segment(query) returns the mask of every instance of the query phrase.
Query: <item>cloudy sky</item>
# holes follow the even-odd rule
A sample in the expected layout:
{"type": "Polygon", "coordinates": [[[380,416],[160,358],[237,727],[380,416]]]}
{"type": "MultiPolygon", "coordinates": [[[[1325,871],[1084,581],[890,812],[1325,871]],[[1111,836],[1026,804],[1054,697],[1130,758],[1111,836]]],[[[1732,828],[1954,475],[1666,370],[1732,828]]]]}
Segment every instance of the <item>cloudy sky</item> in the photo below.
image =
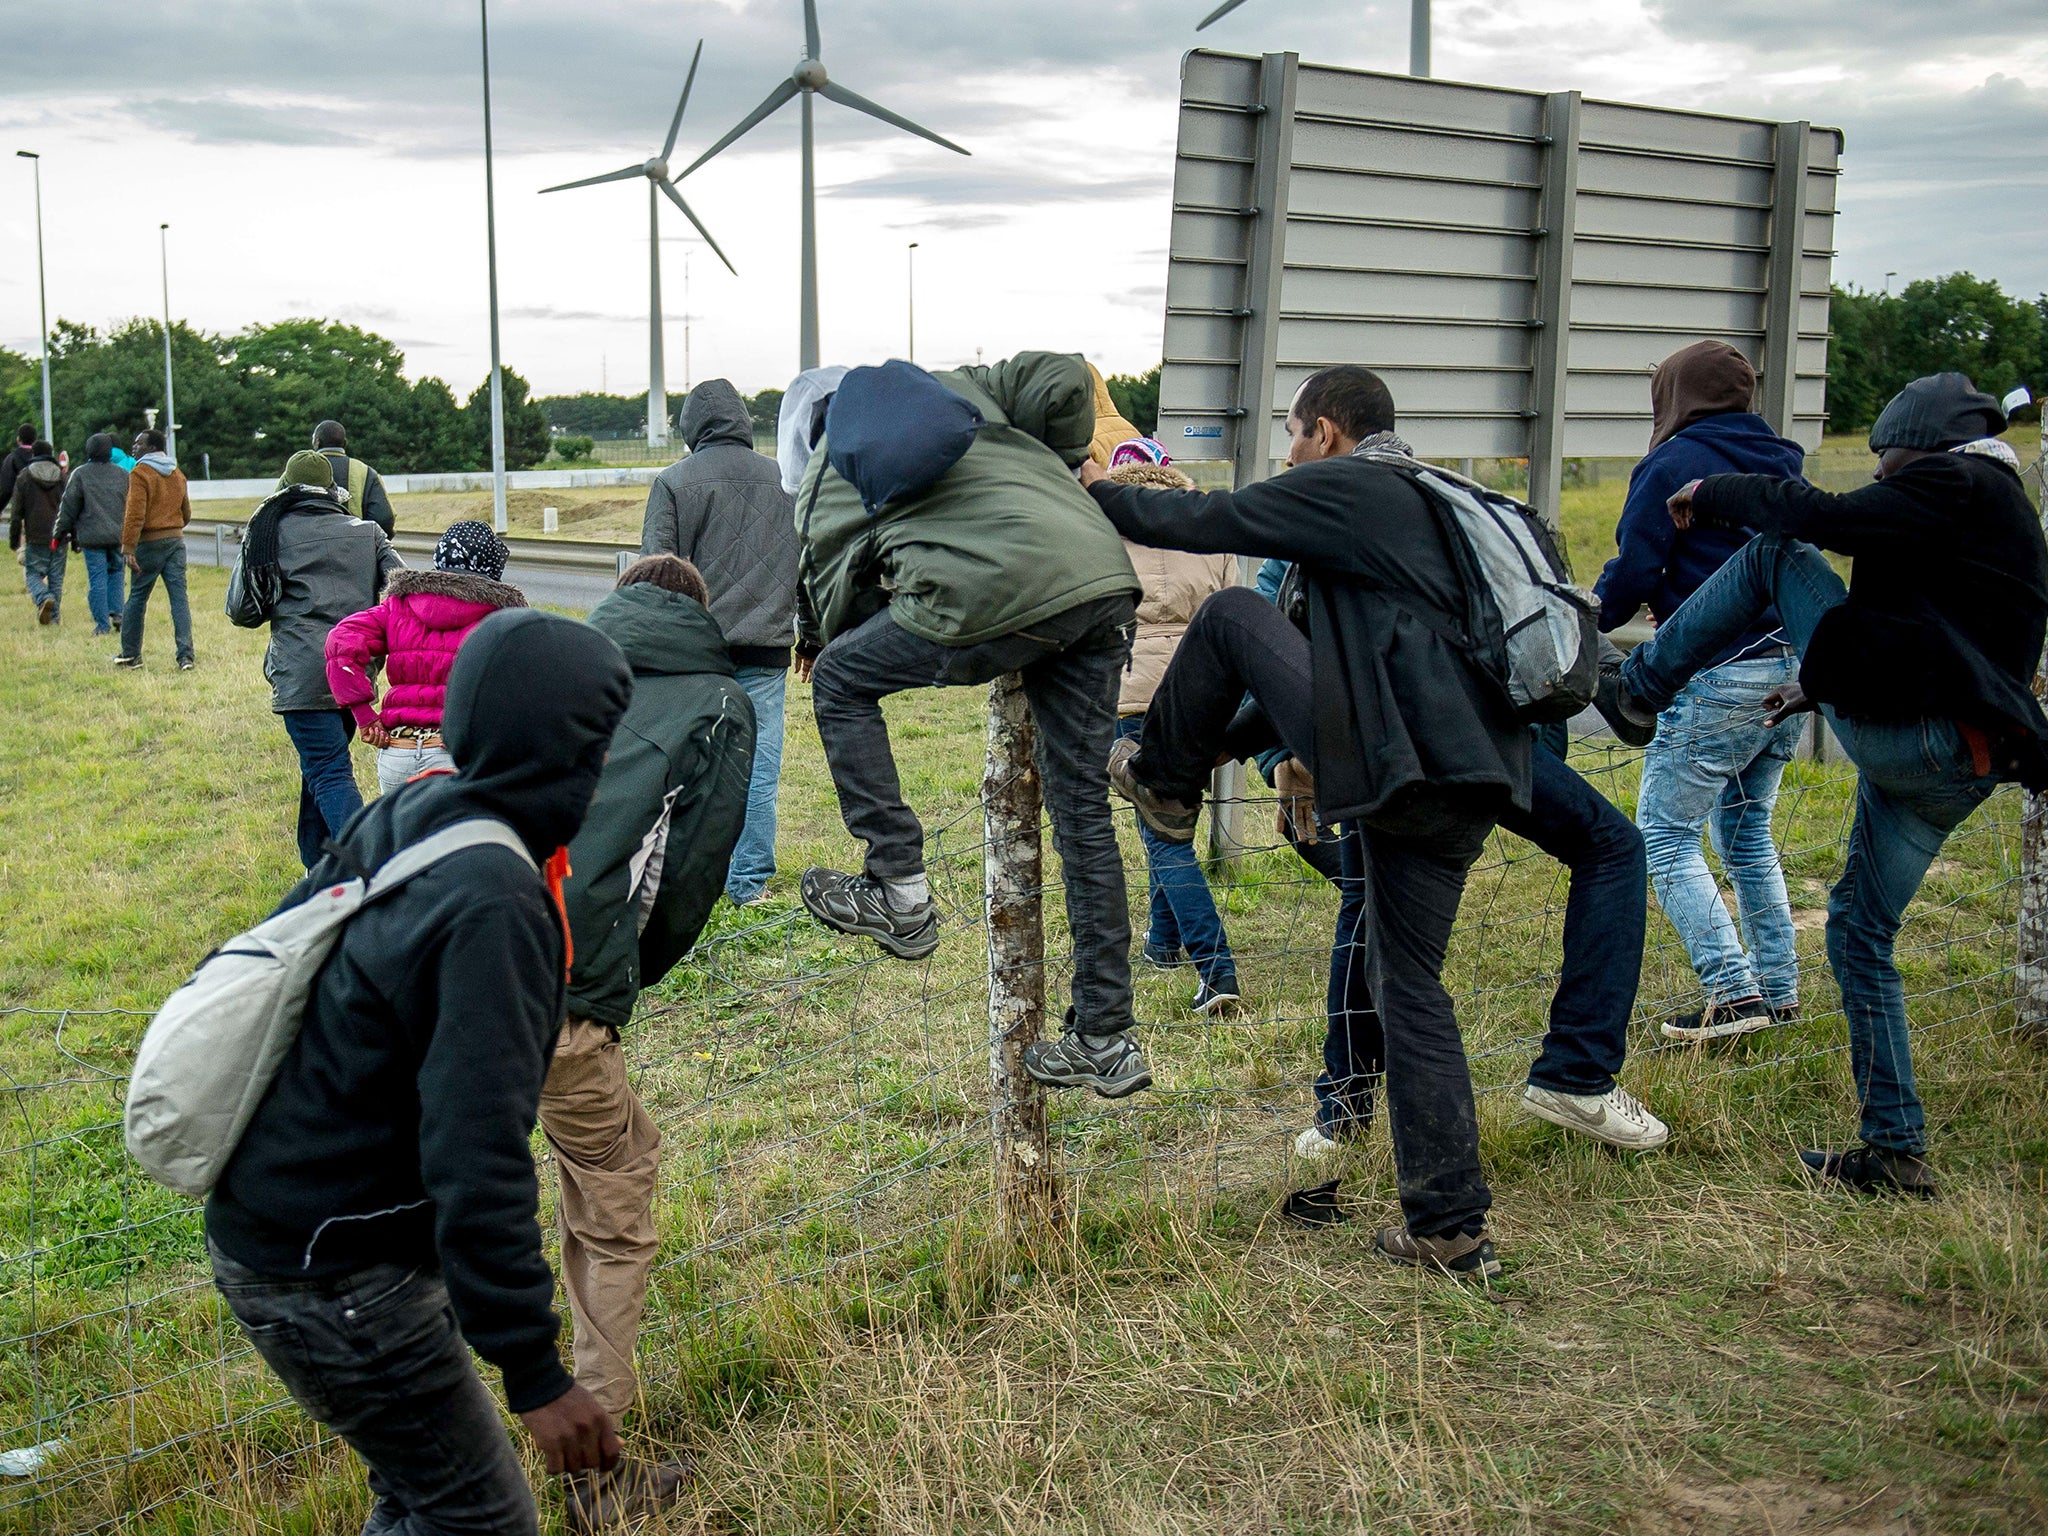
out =
{"type": "MultiPolygon", "coordinates": [[[[164,0],[142,10],[104,0],[0,0],[11,60],[0,110],[7,146],[41,152],[51,314],[97,325],[161,308],[156,225],[170,220],[173,312],[209,330],[310,313],[363,324],[398,341],[414,374],[440,374],[464,394],[488,367],[477,11],[467,0],[164,0]]],[[[916,240],[918,358],[941,365],[1036,345],[1083,350],[1112,372],[1158,359],[1178,64],[1211,0],[820,0],[824,58],[836,79],[972,149],[966,160],[822,101],[818,113],[823,336],[827,359],[871,360],[904,351],[906,244],[916,240]]],[[[1838,279],[1867,286],[1967,267],[2028,295],[2048,288],[2039,210],[2048,176],[2048,36],[2034,7],[2005,0],[1548,0],[1436,0],[1435,73],[1448,78],[1825,123],[1847,132],[1838,279]]],[[[692,159],[785,76],[801,47],[801,0],[493,0],[492,34],[503,355],[543,392],[644,389],[647,378],[647,193],[640,181],[538,197],[539,188],[639,161],[658,150],[697,39],[706,50],[676,159],[692,159]]],[[[666,206],[662,223],[670,389],[684,380],[684,277],[688,261],[690,377],[726,374],[747,390],[786,380],[796,354],[797,121],[794,104],[682,185],[740,273],[731,276],[666,206]]],[[[1231,52],[1291,49],[1314,61],[1400,71],[1408,58],[1406,0],[1251,0],[1200,40],[1231,52]]],[[[37,350],[34,230],[28,161],[4,158],[0,184],[0,345],[37,350]]]]}

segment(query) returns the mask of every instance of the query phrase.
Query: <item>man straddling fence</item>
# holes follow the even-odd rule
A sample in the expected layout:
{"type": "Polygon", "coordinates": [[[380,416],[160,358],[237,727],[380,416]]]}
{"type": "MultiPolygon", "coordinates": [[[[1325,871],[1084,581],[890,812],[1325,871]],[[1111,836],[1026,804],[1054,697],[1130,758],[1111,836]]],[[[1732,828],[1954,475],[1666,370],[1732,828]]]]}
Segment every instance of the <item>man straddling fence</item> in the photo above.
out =
{"type": "Polygon", "coordinates": [[[2004,412],[1958,372],[1915,379],[1885,406],[1868,438],[1878,458],[1876,483],[1838,496],[1787,478],[1720,474],[1689,482],[1670,497],[1670,515],[1679,528],[1726,523],[1757,534],[1700,586],[1622,667],[1619,707],[1646,725],[1773,604],[1800,659],[1799,678],[1772,695],[1773,718],[1817,707],[1859,769],[1857,805],[1844,872],[1829,899],[1827,949],[1847,1017],[1852,1071],[1861,1109],[1861,1144],[1847,1151],[1805,1150],[1800,1158],[1816,1178],[1871,1192],[1933,1193],[1923,1112],[1913,1078],[1903,989],[1892,951],[1908,905],[1949,833],[2003,781],[2048,790],[2048,724],[2031,688],[2048,626],[2048,547],[2001,432],[2004,412]],[[1847,588],[1815,545],[1854,560],[1847,588]]]}
{"type": "MultiPolygon", "coordinates": [[[[638,1403],[634,1348],[657,1244],[653,1214],[662,1138],[629,1084],[619,1038],[643,988],[654,985],[691,949],[726,883],[729,860],[747,815],[754,737],[754,714],[718,625],[706,608],[706,585],[692,564],[666,553],[637,560],[589,615],[589,625],[618,644],[634,674],[633,701],[618,724],[591,808],[568,854],[572,872],[563,889],[574,949],[563,1027],[540,1100],[540,1122],[557,1159],[562,1282],[571,1306],[576,1377],[616,1421],[638,1403]]],[[[609,1473],[576,1479],[569,1491],[572,1530],[612,1529],[652,1513],[681,1494],[683,1468],[629,1460],[609,1473]]]]}
{"type": "Polygon", "coordinates": [[[633,684],[619,650],[595,629],[521,609],[492,616],[467,641],[450,676],[443,728],[458,771],[415,782],[373,804],[285,900],[288,908],[325,884],[378,869],[396,852],[467,819],[492,818],[509,826],[533,858],[493,845],[457,851],[353,917],[314,984],[302,1027],[210,1196],[205,1218],[216,1284],[257,1349],[306,1412],[348,1441],[367,1465],[376,1502],[366,1532],[535,1532],[535,1504],[510,1440],[469,1356],[472,1348],[502,1372],[505,1397],[555,1473],[598,1470],[617,1461],[619,1440],[604,1409],[562,1369],[529,1139],[563,1011],[566,937],[559,906],[560,852],[578,831],[633,684]]]}
{"type": "Polygon", "coordinates": [[[1258,592],[1238,587],[1212,596],[1197,613],[1154,699],[1140,744],[1119,742],[1110,777],[1157,832],[1191,838],[1203,787],[1248,691],[1283,741],[1314,776],[1322,819],[1358,826],[1373,945],[1371,988],[1387,1038],[1386,1085],[1405,1228],[1380,1232],[1377,1246],[1390,1259],[1480,1277],[1499,1273],[1485,1218],[1492,1200],[1480,1167],[1474,1092],[1456,1017],[1440,976],[1469,869],[1503,811],[1530,807],[1531,737],[1500,685],[1456,636],[1468,622],[1468,591],[1426,494],[1402,474],[1356,451],[1394,443],[1395,407],[1383,381],[1364,368],[1340,367],[1313,374],[1298,391],[1287,418],[1290,471],[1233,493],[1179,492],[1114,485],[1087,465],[1080,474],[1118,532],[1140,543],[1199,551],[1274,555],[1298,563],[1309,606],[1306,636],[1258,592]]]}
{"type": "Polygon", "coordinates": [[[1129,909],[1105,772],[1139,584],[1118,538],[1070,472],[1087,458],[1095,422],[1092,380],[1080,356],[1032,352],[995,364],[932,375],[900,361],[849,372],[831,399],[825,433],[796,496],[801,561],[797,623],[802,648],[813,656],[814,713],[847,828],[868,845],[864,871],[807,870],[799,892],[818,920],[909,960],[927,957],[940,943],[940,919],[925,873],[922,824],[904,801],[879,702],[888,695],[919,687],[981,684],[1017,672],[1036,723],[1037,759],[1063,875],[1073,950],[1073,998],[1061,1040],[1027,1046],[1026,1068],[1038,1082],[1123,1097],[1152,1081],[1132,1026],[1129,909]]]}

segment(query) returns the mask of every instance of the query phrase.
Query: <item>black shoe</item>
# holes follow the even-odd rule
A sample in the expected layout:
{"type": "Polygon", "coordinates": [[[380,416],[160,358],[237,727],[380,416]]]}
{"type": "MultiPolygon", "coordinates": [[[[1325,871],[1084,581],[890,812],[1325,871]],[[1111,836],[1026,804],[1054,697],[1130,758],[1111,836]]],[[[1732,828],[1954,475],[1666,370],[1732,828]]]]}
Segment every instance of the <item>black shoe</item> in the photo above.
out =
{"type": "Polygon", "coordinates": [[[120,632],[122,621],[122,616],[117,614],[111,616],[109,621],[111,629],[116,632],[120,632]]]}
{"type": "Polygon", "coordinates": [[[177,670],[182,671],[194,670],[196,667],[196,660],[192,658],[186,658],[177,662],[177,670]]]}
{"type": "Polygon", "coordinates": [[[1056,1041],[1034,1041],[1024,1047],[1023,1064],[1028,1075],[1044,1086],[1059,1088],[1088,1087],[1105,1098],[1120,1099],[1150,1086],[1153,1079],[1141,1050],[1125,1031],[1105,1036],[1084,1036],[1077,1033],[1064,1034],[1056,1041]]]}
{"type": "Polygon", "coordinates": [[[1171,949],[1156,947],[1148,942],[1143,946],[1142,957],[1145,963],[1156,970],[1169,971],[1184,967],[1188,962],[1187,957],[1182,949],[1175,947],[1171,949]]]}
{"type": "Polygon", "coordinates": [[[872,938],[882,949],[899,958],[920,961],[939,947],[940,925],[936,905],[929,897],[917,907],[902,912],[892,906],[880,881],[866,874],[853,874],[813,867],[802,875],[798,892],[805,907],[825,926],[849,935],[872,938]]]}
{"type": "Polygon", "coordinates": [[[117,654],[112,660],[113,665],[120,668],[131,669],[140,669],[143,664],[140,656],[131,657],[125,654],[117,654]]]}
{"type": "Polygon", "coordinates": [[[1191,1005],[1194,1012],[1211,1017],[1235,1012],[1241,1008],[1243,1000],[1235,976],[1226,974],[1214,982],[1202,981],[1191,1005]]]}
{"type": "Polygon", "coordinates": [[[1341,1224],[1351,1219],[1351,1213],[1344,1208],[1339,1199],[1339,1181],[1333,1180],[1324,1184],[1292,1191],[1283,1199],[1282,1214],[1290,1220],[1307,1227],[1322,1228],[1341,1224]]]}
{"type": "Polygon", "coordinates": [[[1657,712],[1635,697],[1622,681],[1621,670],[1624,652],[1602,637],[1595,706],[1617,739],[1630,746],[1647,747],[1656,734],[1657,712]]]}
{"type": "Polygon", "coordinates": [[[1168,841],[1185,844],[1194,841],[1200,808],[1161,795],[1135,778],[1129,764],[1140,748],[1137,741],[1125,737],[1113,745],[1108,764],[1108,774],[1112,787],[1132,804],[1145,825],[1168,841]]]}
{"type": "Polygon", "coordinates": [[[1663,1021],[1661,1031],[1668,1039],[1699,1042],[1732,1037],[1769,1028],[1779,1020],[1759,996],[1727,1003],[1712,1002],[1702,1011],[1672,1017],[1663,1021]]]}
{"type": "Polygon", "coordinates": [[[1863,1144],[1846,1151],[1802,1150],[1799,1155],[1803,1167],[1818,1184],[1839,1184],[1863,1194],[1906,1194],[1929,1199],[1938,1193],[1938,1183],[1923,1156],[1863,1144]]]}

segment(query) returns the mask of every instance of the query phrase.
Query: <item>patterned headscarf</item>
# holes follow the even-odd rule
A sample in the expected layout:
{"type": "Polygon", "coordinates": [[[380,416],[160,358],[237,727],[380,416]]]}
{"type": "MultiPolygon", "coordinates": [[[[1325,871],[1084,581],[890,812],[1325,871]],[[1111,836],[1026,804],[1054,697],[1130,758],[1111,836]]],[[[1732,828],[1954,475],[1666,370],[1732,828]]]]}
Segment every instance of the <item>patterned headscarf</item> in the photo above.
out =
{"type": "Polygon", "coordinates": [[[497,582],[502,579],[509,552],[507,547],[489,525],[477,520],[463,520],[452,524],[437,541],[434,557],[435,568],[442,571],[467,571],[497,582]]]}
{"type": "Polygon", "coordinates": [[[1173,462],[1162,444],[1150,437],[1141,436],[1119,443],[1110,455],[1110,468],[1126,464],[1143,464],[1166,465],[1173,462]]]}

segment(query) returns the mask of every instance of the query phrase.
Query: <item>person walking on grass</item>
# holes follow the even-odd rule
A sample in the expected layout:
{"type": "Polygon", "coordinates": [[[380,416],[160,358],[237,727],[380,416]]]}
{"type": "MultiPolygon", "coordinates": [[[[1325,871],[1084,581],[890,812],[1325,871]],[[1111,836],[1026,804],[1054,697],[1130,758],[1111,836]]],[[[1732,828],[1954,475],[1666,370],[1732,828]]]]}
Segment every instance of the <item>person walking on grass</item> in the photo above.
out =
{"type": "Polygon", "coordinates": [[[1091,378],[1081,357],[1033,351],[994,365],[931,374],[903,361],[849,371],[838,387],[796,500],[801,552],[798,603],[800,655],[811,657],[814,714],[847,829],[868,846],[859,874],[814,867],[799,882],[805,907],[828,928],[872,939],[890,954],[916,961],[939,946],[941,921],[926,876],[921,822],[904,800],[880,700],[911,688],[980,685],[1017,672],[1036,727],[1037,759],[1062,870],[1073,951],[1072,998],[1061,1040],[1027,1046],[1025,1068],[1038,1082],[1122,1097],[1148,1086],[1152,1076],[1133,1038],[1128,900],[1105,773],[1139,585],[1117,536],[1076,483],[1071,467],[1086,461],[1095,424],[1091,378]]]}
{"type": "MultiPolygon", "coordinates": [[[[1779,785],[1802,728],[1795,718],[1767,724],[1764,699],[1797,676],[1798,662],[1774,608],[1768,608],[1681,689],[1661,716],[1644,757],[1637,813],[1660,906],[1677,932],[1706,995],[1700,1009],[1664,1020],[1661,1032],[1674,1039],[1698,1041],[1735,1036],[1797,1019],[1798,963],[1783,870],[1771,827],[1779,785]],[[1735,890],[1741,925],[1731,918],[1700,846],[1706,829],[1735,890]]],[[[1665,503],[1679,487],[1708,474],[1743,473],[1797,480],[1803,475],[1804,451],[1750,411],[1756,375],[1747,358],[1726,342],[1697,341],[1662,361],[1650,378],[1653,418],[1650,452],[1635,466],[1616,534],[1618,552],[1597,584],[1603,630],[1625,624],[1646,604],[1660,623],[1748,541],[1748,531],[1725,527],[1675,528],[1665,503]]]]}
{"type": "Polygon", "coordinates": [[[140,668],[149,596],[160,579],[168,596],[176,645],[176,664],[180,670],[190,670],[196,663],[187,590],[184,530],[191,517],[186,478],[165,450],[165,434],[147,428],[134,439],[135,466],[129,473],[121,542],[122,555],[131,581],[120,625],[121,648],[114,660],[117,667],[140,668]]]}
{"type": "Polygon", "coordinates": [[[753,703],[756,735],[745,829],[732,859],[725,894],[739,906],[758,902],[776,869],[775,850],[787,680],[795,634],[794,611],[799,549],[790,495],[784,491],[776,462],[754,449],[752,416],[730,382],[713,378],[690,390],[677,419],[688,456],[664,470],[650,489],[643,525],[641,555],[673,554],[697,566],[710,593],[710,614],[722,630],[739,681],[753,703]]]}
{"type": "Polygon", "coordinates": [[[501,581],[509,550],[488,524],[466,519],[451,525],[437,541],[432,571],[396,570],[389,576],[381,603],[343,618],[327,633],[324,646],[326,684],[338,707],[350,712],[361,738],[378,749],[377,770],[380,793],[389,794],[415,776],[451,766],[441,727],[447,680],[463,641],[494,611],[528,606],[523,592],[501,581]],[[381,708],[377,702],[377,671],[383,666],[386,686],[381,708]]]}
{"type": "MultiPolygon", "coordinates": [[[[572,1311],[575,1376],[617,1423],[640,1400],[633,1353],[657,1243],[653,1208],[662,1138],[630,1083],[619,1039],[643,990],[656,984],[692,948],[728,880],[728,864],[746,817],[753,755],[753,709],[707,601],[706,583],[694,566],[672,554],[637,560],[589,615],[588,625],[618,645],[634,675],[633,701],[618,724],[589,813],[568,852],[571,872],[563,890],[573,949],[563,1028],[540,1100],[539,1115],[559,1172],[560,1277],[572,1311]]],[[[681,1494],[684,1467],[630,1460],[606,1475],[578,1480],[569,1493],[572,1530],[610,1529],[648,1517],[681,1494]]]]}
{"type": "Polygon", "coordinates": [[[64,490],[56,531],[59,542],[67,541],[82,553],[88,582],[88,601],[96,635],[105,635],[120,627],[125,569],[120,553],[130,472],[112,462],[113,439],[107,433],[95,433],[86,442],[86,461],[71,472],[64,490]]]}
{"type": "MultiPolygon", "coordinates": [[[[389,539],[395,532],[395,517],[381,478],[375,469],[365,462],[348,456],[346,430],[338,421],[324,420],[314,428],[311,438],[311,449],[328,460],[333,486],[346,493],[345,504],[353,516],[375,524],[389,539]]],[[[281,477],[276,489],[285,490],[288,481],[281,477]]]]}
{"type": "Polygon", "coordinates": [[[1848,1025],[1850,1066],[1861,1112],[1857,1147],[1801,1151],[1802,1166],[1817,1180],[1870,1193],[1934,1194],[1937,1181],[1926,1159],[1925,1114],[1914,1082],[1904,994],[1893,951],[1908,906],[1948,835],[2004,781],[2048,791],[2048,725],[2032,687],[2048,627],[2048,544],[2021,480],[1998,403],[1957,372],[1915,379],[1886,404],[1868,437],[1877,460],[1875,484],[1836,495],[1783,476],[1718,474],[1686,482],[1671,494],[1668,514],[1679,529],[1727,527],[1753,533],[1620,668],[1614,703],[1646,728],[1774,606],[1800,669],[1762,701],[1768,724],[1818,708],[1860,773],[1844,872],[1829,898],[1826,947],[1848,1025]],[[1846,587],[1820,551],[1849,556],[1854,570],[1846,587]]]}
{"type": "Polygon", "coordinates": [[[349,753],[355,722],[350,710],[339,705],[328,683],[324,649],[330,632],[340,621],[377,603],[379,588],[403,564],[378,526],[352,516],[336,497],[328,459],[314,451],[300,451],[285,466],[285,488],[265,500],[253,514],[228,587],[226,614],[240,628],[270,627],[263,671],[272,688],[272,706],[298,754],[301,772],[296,835],[301,861],[309,870],[320,861],[325,847],[363,806],[349,753]]]}
{"type": "Polygon", "coordinates": [[[47,626],[59,623],[67,553],[56,533],[65,478],[50,443],[35,441],[30,460],[17,476],[8,500],[3,504],[8,517],[10,549],[21,551],[29,601],[36,608],[39,624],[47,626]]]}
{"type": "Polygon", "coordinates": [[[19,474],[35,456],[35,446],[38,436],[36,427],[31,423],[23,423],[18,427],[14,444],[4,456],[0,456],[0,510],[9,504],[19,474]]]}
{"type": "Polygon", "coordinates": [[[205,1224],[214,1283],[256,1350],[306,1413],[345,1441],[367,1467],[373,1504],[365,1533],[536,1533],[534,1496],[471,1350],[500,1372],[505,1406],[518,1417],[550,1473],[590,1476],[618,1463],[621,1444],[606,1410],[564,1370],[538,1213],[539,1187],[530,1144],[542,1087],[563,1016],[567,939],[559,901],[564,849],[580,827],[633,681],[615,646],[590,627],[527,610],[495,615],[471,635],[450,675],[443,724],[456,772],[426,778],[372,804],[282,902],[283,911],[324,885],[375,872],[397,852],[461,821],[491,817],[509,826],[533,860],[489,843],[453,853],[352,919],[314,983],[301,1027],[206,1203],[205,1224]]]}

